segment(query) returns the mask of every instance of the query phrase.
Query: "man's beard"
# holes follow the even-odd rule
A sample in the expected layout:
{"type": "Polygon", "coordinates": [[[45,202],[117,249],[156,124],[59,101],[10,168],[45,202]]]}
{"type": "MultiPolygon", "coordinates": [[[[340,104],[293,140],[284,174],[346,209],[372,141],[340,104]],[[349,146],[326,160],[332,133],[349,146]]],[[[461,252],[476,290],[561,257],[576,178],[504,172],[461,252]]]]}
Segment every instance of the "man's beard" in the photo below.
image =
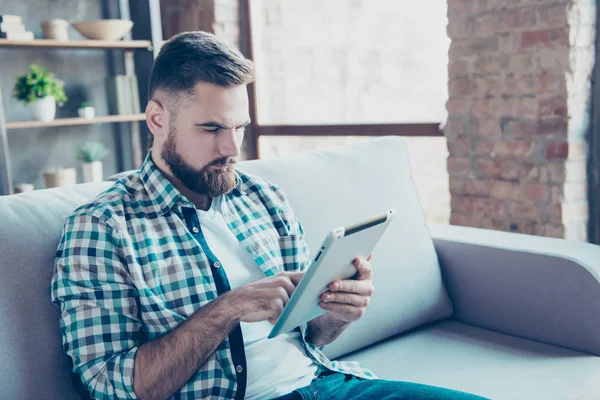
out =
{"type": "Polygon", "coordinates": [[[161,156],[168,166],[175,177],[185,186],[191,191],[202,194],[206,194],[212,198],[228,193],[237,186],[237,180],[234,167],[236,160],[230,157],[225,157],[215,160],[199,170],[196,169],[182,159],[176,151],[175,129],[170,129],[169,135],[161,152],[161,156]],[[227,164],[228,168],[222,171],[218,170],[209,170],[209,166],[214,165],[224,165],[227,164]]]}

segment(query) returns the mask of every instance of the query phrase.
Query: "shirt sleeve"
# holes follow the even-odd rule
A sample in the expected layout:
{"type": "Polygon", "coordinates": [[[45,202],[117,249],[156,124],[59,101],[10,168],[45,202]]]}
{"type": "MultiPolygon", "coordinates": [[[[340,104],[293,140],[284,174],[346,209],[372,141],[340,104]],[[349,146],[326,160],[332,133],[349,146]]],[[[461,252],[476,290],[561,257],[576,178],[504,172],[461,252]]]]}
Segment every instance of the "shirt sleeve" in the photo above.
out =
{"type": "Polygon", "coordinates": [[[134,362],[142,324],[138,316],[137,292],[130,279],[123,253],[114,229],[102,220],[92,215],[74,215],[68,219],[56,254],[54,274],[51,285],[52,302],[61,310],[60,327],[64,349],[73,362],[73,369],[78,375],[94,399],[137,399],[133,389],[134,362]]]}

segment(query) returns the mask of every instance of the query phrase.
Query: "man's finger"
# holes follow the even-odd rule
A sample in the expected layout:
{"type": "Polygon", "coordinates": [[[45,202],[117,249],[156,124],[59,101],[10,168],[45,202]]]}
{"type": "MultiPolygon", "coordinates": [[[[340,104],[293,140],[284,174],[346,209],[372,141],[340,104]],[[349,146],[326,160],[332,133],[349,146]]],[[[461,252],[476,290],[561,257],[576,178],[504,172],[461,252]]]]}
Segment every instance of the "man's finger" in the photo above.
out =
{"type": "Polygon", "coordinates": [[[366,307],[369,305],[370,299],[368,296],[363,296],[355,294],[344,292],[325,292],[321,297],[321,301],[328,303],[334,303],[347,304],[352,305],[358,307],[366,307]]]}
{"type": "Polygon", "coordinates": [[[355,267],[356,267],[358,272],[358,276],[355,278],[358,280],[372,279],[373,275],[373,270],[372,265],[368,260],[364,260],[359,258],[357,258],[354,263],[355,267]]]}
{"type": "Polygon", "coordinates": [[[342,280],[340,281],[335,281],[329,285],[329,289],[333,292],[344,292],[367,296],[373,295],[374,289],[371,281],[367,280],[342,280]]]}
{"type": "Polygon", "coordinates": [[[362,317],[365,312],[365,308],[356,307],[351,305],[346,304],[332,303],[321,302],[320,306],[322,309],[344,315],[343,319],[347,321],[351,321],[356,320],[362,317]]]}

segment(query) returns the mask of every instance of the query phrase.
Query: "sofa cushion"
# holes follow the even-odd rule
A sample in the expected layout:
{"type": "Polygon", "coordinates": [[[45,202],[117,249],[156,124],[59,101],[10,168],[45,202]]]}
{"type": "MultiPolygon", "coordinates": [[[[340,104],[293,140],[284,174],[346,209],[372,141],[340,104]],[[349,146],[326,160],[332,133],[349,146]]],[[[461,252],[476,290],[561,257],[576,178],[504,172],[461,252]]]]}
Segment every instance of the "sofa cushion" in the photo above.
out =
{"type": "Polygon", "coordinates": [[[70,380],[70,366],[62,350],[59,328],[59,312],[52,304],[50,298],[50,282],[55,254],[65,219],[77,207],[108,187],[110,183],[98,183],[73,186],[66,188],[43,190],[11,196],[0,197],[0,322],[0,388],[1,398],[12,399],[76,399],[70,380]]]}
{"type": "Polygon", "coordinates": [[[493,399],[506,399],[589,400],[600,399],[600,358],[591,355],[497,333],[452,320],[446,320],[416,330],[408,334],[388,340],[344,357],[346,359],[359,361],[381,378],[426,384],[464,391],[493,399]]]}
{"type": "Polygon", "coordinates": [[[240,167],[243,171],[261,176],[281,186],[284,190],[305,230],[308,244],[311,249],[317,248],[327,232],[335,227],[349,225],[381,213],[390,208],[397,208],[395,219],[373,253],[375,293],[365,317],[353,324],[333,343],[325,348],[326,355],[336,357],[428,322],[447,317],[453,312],[442,281],[437,257],[411,176],[407,152],[403,139],[396,137],[387,137],[365,141],[333,150],[319,151],[289,158],[244,162],[240,167]]]}

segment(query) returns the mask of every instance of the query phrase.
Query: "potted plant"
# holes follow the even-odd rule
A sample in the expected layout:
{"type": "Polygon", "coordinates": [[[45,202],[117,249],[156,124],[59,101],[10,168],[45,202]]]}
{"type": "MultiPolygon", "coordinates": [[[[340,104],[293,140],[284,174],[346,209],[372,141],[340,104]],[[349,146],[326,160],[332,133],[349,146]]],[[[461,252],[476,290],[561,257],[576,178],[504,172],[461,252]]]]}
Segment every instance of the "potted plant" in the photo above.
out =
{"type": "Polygon", "coordinates": [[[67,100],[64,90],[64,82],[56,78],[54,74],[47,71],[44,67],[35,64],[29,65],[29,73],[18,77],[13,90],[13,97],[29,106],[34,119],[47,122],[54,120],[56,111],[56,102],[61,107],[67,100]]]}
{"type": "Polygon", "coordinates": [[[86,102],[82,102],[79,107],[78,109],[78,113],[79,117],[84,118],[94,118],[95,114],[95,109],[90,103],[86,102]]]}
{"type": "Polygon", "coordinates": [[[76,158],[83,162],[82,167],[84,182],[99,182],[103,180],[103,169],[102,160],[109,152],[107,148],[100,142],[87,142],[77,150],[76,158]]]}

